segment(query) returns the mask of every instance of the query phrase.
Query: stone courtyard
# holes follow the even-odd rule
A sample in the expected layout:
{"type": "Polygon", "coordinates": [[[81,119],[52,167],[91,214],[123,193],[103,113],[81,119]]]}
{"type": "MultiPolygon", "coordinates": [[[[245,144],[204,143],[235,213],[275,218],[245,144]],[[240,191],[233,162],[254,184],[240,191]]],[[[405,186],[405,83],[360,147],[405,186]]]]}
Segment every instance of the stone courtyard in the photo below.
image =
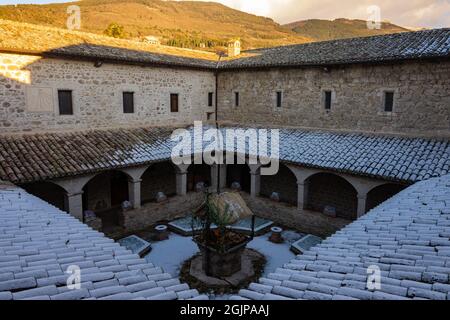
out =
{"type": "Polygon", "coordinates": [[[439,29],[254,50],[241,52],[238,40],[229,43],[229,55],[138,43],[79,32],[0,20],[0,300],[76,300],[80,299],[131,300],[196,299],[266,300],[285,299],[339,300],[450,299],[450,94],[450,29],[439,29]],[[194,216],[207,201],[206,194],[220,195],[232,191],[263,226],[254,234],[248,230],[248,222],[215,228],[198,227],[206,238],[230,231],[247,240],[240,271],[213,284],[201,260],[210,254],[198,255],[199,249],[192,239],[196,232],[187,226],[178,235],[173,228],[174,222],[194,216]],[[178,144],[173,134],[181,130],[188,136],[187,158],[193,160],[204,151],[206,143],[195,144],[212,130],[224,140],[214,151],[215,156],[229,154],[234,162],[175,163],[172,156],[178,144]],[[68,290],[66,269],[75,265],[82,271],[81,290],[68,290]],[[367,288],[367,269],[376,264],[384,282],[381,290],[367,288]],[[252,140],[262,140],[260,132],[271,132],[266,142],[273,150],[263,157],[251,146],[252,140]],[[148,250],[135,252],[120,239],[139,235],[148,250]],[[291,251],[291,245],[309,235],[312,246],[291,251]],[[262,174],[269,165],[264,160],[279,166],[273,175],[262,174]],[[232,284],[232,290],[207,290],[225,284],[232,284]],[[286,241],[278,245],[270,241],[282,234],[286,241]],[[163,226],[156,241],[152,236],[156,226],[163,226]]]}

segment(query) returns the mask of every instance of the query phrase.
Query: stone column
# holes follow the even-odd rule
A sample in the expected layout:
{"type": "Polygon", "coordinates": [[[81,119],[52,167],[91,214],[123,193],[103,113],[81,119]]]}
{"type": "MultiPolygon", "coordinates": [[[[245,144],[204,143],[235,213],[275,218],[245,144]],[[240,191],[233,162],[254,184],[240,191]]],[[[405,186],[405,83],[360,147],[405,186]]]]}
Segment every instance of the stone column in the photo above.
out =
{"type": "Polygon", "coordinates": [[[219,169],[220,173],[220,189],[222,190],[226,188],[226,186],[227,180],[226,182],[227,176],[227,165],[225,164],[221,164],[219,169]]]}
{"type": "Polygon", "coordinates": [[[304,210],[307,202],[308,196],[308,189],[309,185],[308,182],[304,181],[297,183],[298,189],[298,194],[297,205],[299,210],[304,210]]]}
{"type": "Polygon", "coordinates": [[[75,217],[81,221],[83,221],[83,209],[82,196],[83,192],[81,192],[77,193],[67,194],[67,209],[70,214],[75,217]]]}
{"type": "Polygon", "coordinates": [[[260,190],[261,176],[259,172],[257,171],[255,172],[250,172],[251,178],[251,187],[250,185],[251,197],[254,198],[255,198],[260,195],[260,190]]]}
{"type": "Polygon", "coordinates": [[[187,194],[187,171],[181,171],[176,173],[176,185],[177,195],[179,195],[183,196],[187,194]]]}
{"type": "Polygon", "coordinates": [[[218,184],[219,183],[218,178],[218,166],[217,164],[213,164],[212,166],[211,164],[211,169],[210,173],[211,177],[211,181],[210,192],[217,192],[218,184]]]}
{"type": "Polygon", "coordinates": [[[367,193],[361,194],[362,193],[358,194],[357,214],[358,219],[359,218],[363,216],[366,212],[366,205],[367,197],[367,193]]]}
{"type": "Polygon", "coordinates": [[[130,179],[128,182],[129,199],[134,209],[137,209],[141,207],[141,184],[142,180],[140,179],[136,180],[130,179]]]}

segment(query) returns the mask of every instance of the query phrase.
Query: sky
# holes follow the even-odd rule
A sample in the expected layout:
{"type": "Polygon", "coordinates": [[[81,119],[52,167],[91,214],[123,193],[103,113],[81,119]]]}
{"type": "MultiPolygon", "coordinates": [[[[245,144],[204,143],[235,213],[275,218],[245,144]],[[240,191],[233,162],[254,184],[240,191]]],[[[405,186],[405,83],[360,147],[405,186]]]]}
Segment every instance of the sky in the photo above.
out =
{"type": "MultiPolygon", "coordinates": [[[[323,19],[347,18],[368,20],[370,16],[366,9],[374,4],[381,9],[381,19],[390,21],[396,24],[407,27],[425,27],[429,28],[450,27],[450,0],[213,0],[239,10],[259,15],[267,16],[280,23],[285,23],[314,18],[323,19]]],[[[41,0],[0,0],[0,4],[46,3],[63,2],[69,1],[41,0]]],[[[199,0],[202,1],[212,1],[210,0],[199,0]]]]}

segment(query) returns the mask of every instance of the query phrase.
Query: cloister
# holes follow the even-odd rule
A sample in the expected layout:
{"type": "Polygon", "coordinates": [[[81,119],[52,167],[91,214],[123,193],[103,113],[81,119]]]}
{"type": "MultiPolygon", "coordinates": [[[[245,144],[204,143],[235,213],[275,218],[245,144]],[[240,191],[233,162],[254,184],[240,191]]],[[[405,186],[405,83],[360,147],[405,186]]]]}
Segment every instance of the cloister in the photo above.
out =
{"type": "MultiPolygon", "coordinates": [[[[353,221],[372,208],[404,189],[406,185],[387,181],[323,170],[308,168],[281,162],[278,174],[271,176],[261,175],[260,164],[249,164],[249,159],[239,156],[241,164],[215,165],[210,166],[205,164],[175,165],[169,160],[154,163],[142,166],[129,167],[105,171],[98,173],[21,185],[24,189],[83,221],[85,210],[93,211],[102,221],[104,227],[121,225],[117,215],[124,201],[129,201],[135,213],[149,214],[143,208],[150,205],[157,206],[166,211],[175,210],[174,214],[179,215],[189,212],[198,203],[185,201],[189,196],[202,191],[195,188],[199,183],[203,183],[213,191],[233,188],[233,183],[238,183],[241,193],[252,199],[270,199],[275,191],[279,196],[279,202],[272,201],[274,206],[285,206],[295,209],[300,217],[304,211],[315,212],[321,216],[327,206],[335,209],[337,218],[353,221]],[[157,192],[163,193],[169,200],[157,203],[157,192]],[[179,204],[175,209],[170,207],[170,199],[176,199],[179,204]]],[[[269,212],[271,220],[286,224],[286,220],[276,212],[269,212]]],[[[150,221],[155,222],[164,218],[155,216],[150,221]]]]}

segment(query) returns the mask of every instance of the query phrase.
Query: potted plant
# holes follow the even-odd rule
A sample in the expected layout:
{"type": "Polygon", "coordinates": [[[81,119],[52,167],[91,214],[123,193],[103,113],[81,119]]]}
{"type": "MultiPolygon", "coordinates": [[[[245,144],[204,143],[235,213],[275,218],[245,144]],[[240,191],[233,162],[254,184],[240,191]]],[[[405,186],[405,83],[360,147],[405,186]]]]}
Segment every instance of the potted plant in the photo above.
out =
{"type": "Polygon", "coordinates": [[[197,216],[201,218],[203,222],[203,228],[199,235],[194,235],[194,240],[198,245],[202,255],[203,263],[203,269],[208,276],[219,278],[228,277],[241,270],[241,258],[247,244],[253,238],[233,231],[227,227],[252,214],[238,193],[224,193],[222,194],[208,194],[205,202],[201,209],[197,212],[197,216]],[[213,223],[217,228],[210,228],[213,223]]]}

